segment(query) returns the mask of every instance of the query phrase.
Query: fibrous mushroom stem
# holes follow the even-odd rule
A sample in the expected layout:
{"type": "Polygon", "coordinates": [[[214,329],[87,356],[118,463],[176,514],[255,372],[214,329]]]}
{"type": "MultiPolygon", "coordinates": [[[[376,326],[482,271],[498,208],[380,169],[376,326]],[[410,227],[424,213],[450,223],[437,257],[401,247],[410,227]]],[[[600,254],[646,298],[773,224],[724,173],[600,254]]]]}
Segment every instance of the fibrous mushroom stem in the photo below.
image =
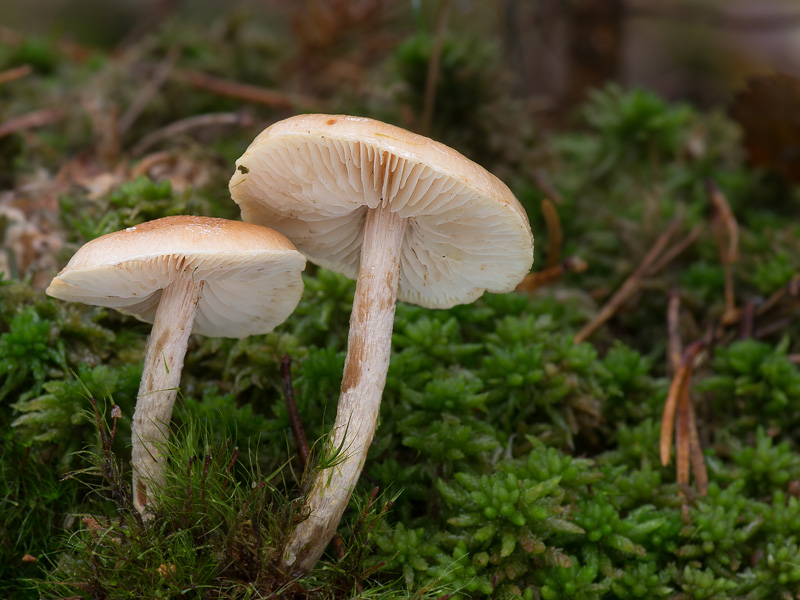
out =
{"type": "Polygon", "coordinates": [[[307,497],[305,508],[310,516],[301,522],[290,538],[284,557],[285,564],[294,572],[311,570],[333,536],[362,470],[375,431],[390,358],[391,341],[399,276],[401,251],[407,220],[383,206],[367,210],[358,277],[351,316],[347,352],[337,413],[328,448],[329,453],[338,452],[333,466],[318,474],[307,497]]]}
{"type": "Polygon", "coordinates": [[[164,466],[163,448],[169,436],[169,425],[178,389],[189,337],[191,333],[203,287],[203,281],[195,282],[189,277],[179,277],[163,290],[145,352],[144,367],[132,424],[132,460],[134,505],[138,511],[144,512],[149,501],[148,490],[150,486],[161,487],[164,482],[164,466]]]}

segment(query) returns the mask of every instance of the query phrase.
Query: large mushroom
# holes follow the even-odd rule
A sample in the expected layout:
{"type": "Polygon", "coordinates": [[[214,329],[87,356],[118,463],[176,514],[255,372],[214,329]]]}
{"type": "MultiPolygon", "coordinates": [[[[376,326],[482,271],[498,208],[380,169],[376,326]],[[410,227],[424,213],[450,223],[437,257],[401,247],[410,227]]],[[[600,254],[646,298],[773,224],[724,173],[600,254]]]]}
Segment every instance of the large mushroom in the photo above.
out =
{"type": "Polygon", "coordinates": [[[345,457],[317,477],[306,499],[309,515],[292,534],[284,558],[285,565],[300,573],[313,567],[335,532],[361,471],[375,430],[389,362],[396,298],[431,308],[446,308],[476,300],[484,291],[509,292],[530,271],[534,243],[525,211],[507,187],[489,172],[445,145],[394,126],[366,118],[317,114],[292,117],[264,129],[239,160],[230,184],[231,195],[241,208],[243,220],[271,226],[285,234],[314,263],[357,279],[340,399],[329,447],[343,449],[345,457]]]}
{"type": "Polygon", "coordinates": [[[241,338],[270,331],[292,314],[303,292],[302,272],[306,259],[285,236],[266,227],[223,219],[174,215],[99,237],[82,246],[47,288],[47,294],[60,299],[108,307],[154,324],[146,348],[143,373],[132,423],[133,498],[136,509],[144,513],[149,501],[147,485],[161,487],[164,479],[163,451],[178,389],[189,336],[192,331],[209,336],[241,338]]]}

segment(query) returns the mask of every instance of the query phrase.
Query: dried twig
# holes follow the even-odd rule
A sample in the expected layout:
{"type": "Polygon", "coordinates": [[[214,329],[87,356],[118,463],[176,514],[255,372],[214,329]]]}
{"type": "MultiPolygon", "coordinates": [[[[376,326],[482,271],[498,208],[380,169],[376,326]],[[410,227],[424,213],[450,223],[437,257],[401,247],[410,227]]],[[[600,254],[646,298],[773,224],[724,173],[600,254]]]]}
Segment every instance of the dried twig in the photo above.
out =
{"type": "Polygon", "coordinates": [[[292,383],[291,368],[291,358],[289,354],[284,354],[281,363],[281,372],[283,383],[283,389],[286,401],[287,411],[297,447],[302,467],[304,470],[308,463],[310,451],[295,399],[295,395],[292,383]]]}
{"type": "Polygon", "coordinates": [[[117,132],[119,136],[123,135],[137,119],[163,85],[174,65],[178,52],[177,47],[173,47],[169,51],[164,59],[156,68],[152,76],[147,83],[141,90],[117,123],[117,132]]]}
{"type": "Polygon", "coordinates": [[[749,339],[753,334],[756,309],[756,302],[752,299],[748,299],[744,304],[740,312],[739,327],[739,339],[749,339]]]}
{"type": "Polygon", "coordinates": [[[66,112],[59,108],[49,108],[31,112],[17,117],[12,118],[4,122],[0,123],[0,138],[22,131],[47,125],[58,121],[66,117],[66,112]]]}
{"type": "Polygon", "coordinates": [[[253,120],[249,115],[241,113],[209,113],[211,114],[198,115],[182,119],[155,131],[143,137],[131,150],[131,154],[135,156],[142,155],[153,146],[166,139],[184,134],[191,130],[209,127],[230,125],[247,126],[252,124],[253,120]]]}
{"type": "Polygon", "coordinates": [[[656,261],[647,270],[645,274],[649,277],[657,274],[699,239],[702,233],[703,229],[702,225],[696,225],[686,236],[673,245],[656,261]]]}
{"type": "Polygon", "coordinates": [[[546,269],[526,275],[522,282],[516,287],[516,291],[521,292],[531,292],[541,287],[551,284],[565,274],[570,273],[582,272],[586,270],[588,266],[586,262],[581,257],[575,256],[566,258],[562,263],[546,269]]]}
{"type": "Polygon", "coordinates": [[[561,195],[555,188],[550,181],[544,169],[542,168],[536,168],[532,170],[533,181],[536,185],[546,196],[554,201],[554,203],[559,205],[564,203],[563,197],[561,195]]]}
{"type": "Polygon", "coordinates": [[[552,201],[548,199],[544,199],[541,203],[541,210],[546,224],[548,239],[548,250],[547,259],[545,267],[550,268],[557,266],[561,260],[561,254],[563,234],[558,213],[552,201]]]}
{"type": "Polygon", "coordinates": [[[717,185],[712,181],[707,181],[707,189],[714,213],[712,220],[721,263],[723,267],[725,279],[725,312],[722,319],[725,324],[735,320],[736,315],[734,281],[733,276],[733,266],[738,259],[738,252],[739,230],[738,225],[725,196],[717,185]]]}
{"type": "Polygon", "coordinates": [[[180,71],[174,74],[179,79],[196,88],[223,96],[280,109],[290,110],[301,108],[324,112],[324,104],[317,99],[277,91],[242,83],[210,76],[203,73],[190,71],[180,71]]]}
{"type": "Polygon", "coordinates": [[[670,290],[667,312],[668,342],[668,347],[667,352],[669,360],[669,365],[673,374],[677,372],[680,366],[681,358],[683,352],[679,329],[680,295],[677,289],[670,290]]]}
{"type": "Polygon", "coordinates": [[[690,463],[697,490],[701,495],[706,495],[708,486],[708,475],[697,428],[696,416],[693,403],[689,401],[688,425],[689,429],[690,463]]]}
{"type": "Polygon", "coordinates": [[[752,337],[756,339],[760,339],[782,331],[785,329],[800,316],[800,311],[795,310],[790,314],[773,322],[756,329],[753,333],[752,337]]]}
{"type": "Polygon", "coordinates": [[[425,92],[421,125],[421,133],[428,135],[430,131],[433,117],[440,66],[440,61],[444,40],[444,36],[449,16],[450,0],[440,0],[438,8],[435,37],[431,53],[426,76],[425,92]]]}
{"type": "MultiPolygon", "coordinates": [[[[681,357],[680,363],[674,375],[667,397],[662,417],[662,422],[660,444],[660,456],[663,466],[669,464],[676,412],[679,408],[681,399],[688,396],[692,373],[694,360],[699,353],[706,345],[705,340],[699,340],[689,345],[684,351],[681,357]]],[[[688,419],[688,413],[685,418],[688,419]]]]}
{"type": "Polygon", "coordinates": [[[619,309],[640,287],[642,278],[648,269],[662,253],[672,237],[682,224],[682,218],[679,216],[674,219],[667,228],[659,237],[637,268],[625,281],[619,289],[600,310],[596,316],[579,331],[574,338],[574,343],[581,343],[590,337],[598,328],[612,317],[619,309]]]}
{"type": "Polygon", "coordinates": [[[22,78],[33,72],[32,66],[26,64],[18,67],[13,68],[0,72],[0,84],[10,83],[11,82],[22,78]]]}

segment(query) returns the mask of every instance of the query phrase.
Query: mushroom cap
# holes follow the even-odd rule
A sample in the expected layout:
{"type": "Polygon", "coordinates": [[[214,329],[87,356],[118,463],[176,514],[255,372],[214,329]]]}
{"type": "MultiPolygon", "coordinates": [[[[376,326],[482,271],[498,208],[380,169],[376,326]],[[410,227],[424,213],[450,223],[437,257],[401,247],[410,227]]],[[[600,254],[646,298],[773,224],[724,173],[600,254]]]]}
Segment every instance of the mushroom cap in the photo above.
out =
{"type": "Polygon", "coordinates": [[[375,208],[381,203],[408,220],[401,258],[398,299],[431,308],[444,308],[473,301],[485,291],[510,292],[529,271],[533,261],[533,239],[525,211],[505,184],[480,166],[445,145],[397,127],[367,118],[338,115],[311,114],[296,116],[273,124],[258,136],[239,160],[229,187],[245,221],[268,225],[287,235],[312,262],[355,279],[358,272],[364,220],[368,208],[375,208]]]}
{"type": "Polygon", "coordinates": [[[297,306],[303,291],[302,271],[305,266],[305,258],[284,235],[265,227],[224,219],[188,216],[174,216],[155,220],[96,238],[80,248],[46,290],[48,295],[64,300],[109,307],[147,322],[153,322],[163,289],[179,276],[205,282],[192,331],[208,336],[239,337],[268,332],[285,320],[297,306]]]}

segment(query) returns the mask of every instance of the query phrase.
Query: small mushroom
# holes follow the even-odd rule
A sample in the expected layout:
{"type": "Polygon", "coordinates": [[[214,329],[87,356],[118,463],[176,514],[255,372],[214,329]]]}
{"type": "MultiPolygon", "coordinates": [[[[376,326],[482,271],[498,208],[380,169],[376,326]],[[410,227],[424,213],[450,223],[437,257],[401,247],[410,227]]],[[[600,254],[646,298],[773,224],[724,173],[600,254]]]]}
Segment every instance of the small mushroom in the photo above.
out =
{"type": "Polygon", "coordinates": [[[397,127],[366,118],[318,114],[296,116],[277,123],[263,131],[240,158],[230,184],[231,196],[241,206],[243,220],[271,226],[288,236],[312,262],[357,279],[342,386],[330,447],[344,449],[344,459],[318,476],[307,498],[308,518],[292,533],[284,558],[285,565],[302,572],[312,568],[334,533],[359,476],[375,431],[389,362],[396,298],[431,308],[445,308],[475,300],[486,291],[511,292],[530,270],[534,243],[525,211],[503,182],[449,147],[397,127]]]}
{"type": "Polygon", "coordinates": [[[302,272],[306,260],[286,237],[266,227],[223,219],[187,216],[175,216],[156,220],[100,237],[82,246],[46,290],[49,295],[64,300],[109,307],[154,324],[146,348],[143,373],[132,425],[132,454],[134,506],[143,513],[149,502],[147,483],[160,488],[164,480],[163,450],[178,389],[189,336],[192,331],[203,335],[241,338],[270,331],[292,314],[303,292],[302,272]]]}

